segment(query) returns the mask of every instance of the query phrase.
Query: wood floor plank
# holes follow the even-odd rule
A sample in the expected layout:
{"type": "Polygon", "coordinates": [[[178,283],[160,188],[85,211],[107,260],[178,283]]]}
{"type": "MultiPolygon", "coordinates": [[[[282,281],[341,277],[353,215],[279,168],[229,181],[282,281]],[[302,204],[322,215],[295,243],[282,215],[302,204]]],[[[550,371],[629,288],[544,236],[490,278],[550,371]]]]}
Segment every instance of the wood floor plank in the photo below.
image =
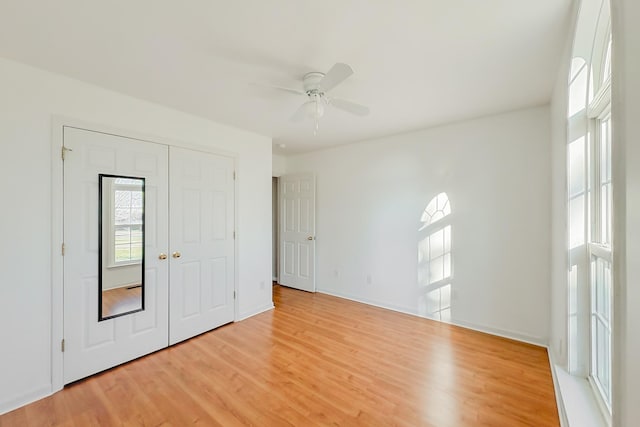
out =
{"type": "Polygon", "coordinates": [[[328,426],[423,426],[446,427],[483,426],[559,426],[549,363],[545,349],[441,323],[378,308],[322,294],[313,294],[274,286],[274,301],[276,309],[224,327],[78,382],[47,398],[0,416],[0,426],[187,426],[328,426]]]}

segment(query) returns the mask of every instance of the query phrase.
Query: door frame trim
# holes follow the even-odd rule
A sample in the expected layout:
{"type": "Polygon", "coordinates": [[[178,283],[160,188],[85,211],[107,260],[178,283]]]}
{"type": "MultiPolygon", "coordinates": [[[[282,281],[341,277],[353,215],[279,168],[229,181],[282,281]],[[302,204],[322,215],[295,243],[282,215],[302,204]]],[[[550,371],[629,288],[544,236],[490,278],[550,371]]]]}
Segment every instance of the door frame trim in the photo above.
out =
{"type": "MultiPolygon", "coordinates": [[[[238,153],[220,149],[142,133],[106,125],[86,121],[63,115],[51,115],[51,122],[51,286],[51,395],[64,387],[64,363],[61,343],[64,336],[64,261],[62,253],[62,245],[64,237],[64,167],[62,159],[62,149],[64,141],[64,127],[70,127],[158,144],[177,147],[219,155],[232,158],[235,172],[239,167],[238,153]]],[[[236,236],[234,240],[234,290],[237,297],[234,301],[234,322],[239,320],[239,294],[238,290],[239,278],[238,260],[239,252],[239,242],[236,236]]],[[[237,236],[239,232],[238,228],[239,188],[237,177],[234,181],[234,228],[237,236]]]]}

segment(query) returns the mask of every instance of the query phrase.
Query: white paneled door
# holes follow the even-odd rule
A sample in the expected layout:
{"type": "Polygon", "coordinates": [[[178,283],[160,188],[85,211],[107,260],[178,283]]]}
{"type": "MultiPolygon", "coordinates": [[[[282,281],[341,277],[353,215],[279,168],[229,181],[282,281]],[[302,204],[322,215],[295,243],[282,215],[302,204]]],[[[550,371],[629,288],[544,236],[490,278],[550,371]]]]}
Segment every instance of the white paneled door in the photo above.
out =
{"type": "Polygon", "coordinates": [[[170,280],[170,343],[173,344],[232,321],[234,317],[234,169],[233,159],[206,153],[170,147],[170,158],[171,230],[170,237],[172,250],[170,280]]]}
{"type": "Polygon", "coordinates": [[[168,336],[168,261],[159,259],[158,255],[168,249],[168,158],[168,146],[74,128],[64,127],[64,144],[67,149],[64,166],[64,383],[68,383],[109,368],[167,346],[168,336]],[[144,310],[105,320],[99,320],[99,174],[119,175],[144,178],[146,206],[144,258],[144,310]]]}
{"type": "Polygon", "coordinates": [[[315,177],[311,174],[295,174],[280,177],[280,276],[279,280],[282,285],[315,293],[315,177]]]}
{"type": "Polygon", "coordinates": [[[234,320],[235,247],[234,242],[234,162],[232,158],[83,129],[64,127],[64,247],[64,316],[63,379],[66,384],[192,337],[234,320]],[[139,294],[131,308],[128,295],[139,294]],[[129,271],[137,268],[138,276],[131,276],[129,271]]]}

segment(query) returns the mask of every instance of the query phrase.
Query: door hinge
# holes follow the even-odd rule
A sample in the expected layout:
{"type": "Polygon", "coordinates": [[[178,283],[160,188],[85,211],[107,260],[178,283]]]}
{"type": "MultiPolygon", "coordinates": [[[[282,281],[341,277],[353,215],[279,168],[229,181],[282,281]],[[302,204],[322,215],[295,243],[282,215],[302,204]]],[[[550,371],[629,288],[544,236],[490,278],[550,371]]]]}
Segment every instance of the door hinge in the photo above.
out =
{"type": "Polygon", "coordinates": [[[236,239],[236,232],[234,229],[233,234],[233,239],[236,239]]]}
{"type": "Polygon", "coordinates": [[[233,298],[235,301],[236,297],[236,292],[234,289],[233,294],[233,298]]]}
{"type": "Polygon", "coordinates": [[[63,243],[62,242],[61,251],[62,256],[66,255],[65,254],[65,244],[63,243]]]}
{"type": "Polygon", "coordinates": [[[61,351],[64,352],[65,350],[65,339],[62,339],[61,344],[61,351]]]}
{"type": "Polygon", "coordinates": [[[66,155],[67,150],[68,151],[73,151],[72,149],[68,148],[63,145],[61,149],[61,157],[64,162],[66,155]]]}
{"type": "Polygon", "coordinates": [[[233,180],[236,180],[236,171],[233,171],[233,180]]]}

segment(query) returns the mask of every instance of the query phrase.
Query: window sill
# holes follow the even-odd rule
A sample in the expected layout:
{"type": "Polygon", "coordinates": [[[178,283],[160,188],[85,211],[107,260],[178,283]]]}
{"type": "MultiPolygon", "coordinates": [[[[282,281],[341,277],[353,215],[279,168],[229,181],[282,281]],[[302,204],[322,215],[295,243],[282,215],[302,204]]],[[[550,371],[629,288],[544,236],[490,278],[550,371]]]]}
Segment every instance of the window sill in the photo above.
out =
{"type": "Polygon", "coordinates": [[[600,409],[587,379],[574,376],[565,371],[562,367],[552,363],[552,368],[556,385],[556,393],[558,397],[559,410],[561,419],[561,425],[564,427],[609,427],[600,411],[600,409]]]}

